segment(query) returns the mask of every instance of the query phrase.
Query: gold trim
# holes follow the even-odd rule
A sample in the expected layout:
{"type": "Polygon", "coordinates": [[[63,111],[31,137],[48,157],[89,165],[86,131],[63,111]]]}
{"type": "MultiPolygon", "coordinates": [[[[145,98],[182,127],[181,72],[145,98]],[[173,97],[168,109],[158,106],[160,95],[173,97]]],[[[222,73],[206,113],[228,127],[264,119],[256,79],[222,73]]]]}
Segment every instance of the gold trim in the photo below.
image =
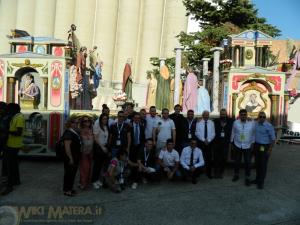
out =
{"type": "Polygon", "coordinates": [[[29,59],[25,59],[24,63],[12,63],[11,65],[15,67],[29,67],[27,66],[35,68],[39,67],[43,67],[45,65],[43,64],[31,64],[30,60],[29,59]]]}

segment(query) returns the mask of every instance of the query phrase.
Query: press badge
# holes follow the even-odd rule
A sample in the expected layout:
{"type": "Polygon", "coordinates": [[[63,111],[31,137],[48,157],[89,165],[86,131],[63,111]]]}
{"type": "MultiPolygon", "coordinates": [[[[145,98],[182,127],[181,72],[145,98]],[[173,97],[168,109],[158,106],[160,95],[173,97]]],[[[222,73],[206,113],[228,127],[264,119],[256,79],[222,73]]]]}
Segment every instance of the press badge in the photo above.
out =
{"type": "Polygon", "coordinates": [[[225,132],[221,132],[221,137],[224,138],[225,136],[225,132]]]}
{"type": "Polygon", "coordinates": [[[191,139],[192,137],[191,133],[188,134],[188,139],[191,139]]]}
{"type": "Polygon", "coordinates": [[[263,151],[262,152],[266,149],[265,148],[264,146],[260,146],[259,151],[263,151]]]}
{"type": "Polygon", "coordinates": [[[119,146],[121,145],[121,140],[119,138],[116,142],[116,145],[119,146]]]}

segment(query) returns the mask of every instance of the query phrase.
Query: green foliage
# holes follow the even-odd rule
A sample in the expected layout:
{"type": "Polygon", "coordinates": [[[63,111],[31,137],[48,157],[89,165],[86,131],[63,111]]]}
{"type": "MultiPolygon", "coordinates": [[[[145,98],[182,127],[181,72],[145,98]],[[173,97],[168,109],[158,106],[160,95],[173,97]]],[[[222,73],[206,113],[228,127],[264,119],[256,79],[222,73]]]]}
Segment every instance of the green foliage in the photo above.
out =
{"type": "Polygon", "coordinates": [[[187,34],[183,32],[178,35],[180,43],[184,46],[186,51],[185,55],[191,65],[195,66],[200,65],[200,62],[203,57],[210,57],[212,53],[209,51],[213,47],[220,46],[222,40],[230,34],[236,34],[245,30],[250,29],[259,30],[273,37],[280,36],[280,30],[275,27],[266,23],[266,19],[258,17],[258,11],[250,1],[246,0],[230,0],[226,1],[218,0],[213,0],[210,2],[203,0],[183,0],[185,6],[188,12],[187,14],[192,16],[192,18],[199,22],[202,31],[191,34],[187,34]]]}

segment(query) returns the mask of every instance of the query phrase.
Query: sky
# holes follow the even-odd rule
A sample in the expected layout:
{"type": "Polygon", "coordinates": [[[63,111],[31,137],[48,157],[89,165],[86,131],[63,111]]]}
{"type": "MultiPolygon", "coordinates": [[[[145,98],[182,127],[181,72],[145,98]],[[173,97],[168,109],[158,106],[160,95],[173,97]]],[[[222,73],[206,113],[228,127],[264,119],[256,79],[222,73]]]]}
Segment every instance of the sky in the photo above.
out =
{"type": "MultiPolygon", "coordinates": [[[[281,30],[281,36],[278,37],[278,39],[287,39],[287,38],[296,40],[300,40],[300,0],[251,0],[258,10],[258,16],[266,18],[268,23],[275,26],[281,30]]],[[[199,30],[198,23],[192,20],[189,20],[188,28],[188,32],[194,32],[199,30]]]]}
{"type": "Polygon", "coordinates": [[[252,0],[252,2],[256,7],[259,11],[258,10],[259,17],[263,17],[267,19],[267,23],[271,24],[275,26],[281,30],[281,35],[278,39],[286,39],[288,38],[296,40],[300,40],[300,28],[299,30],[300,24],[300,0],[252,0]]]}

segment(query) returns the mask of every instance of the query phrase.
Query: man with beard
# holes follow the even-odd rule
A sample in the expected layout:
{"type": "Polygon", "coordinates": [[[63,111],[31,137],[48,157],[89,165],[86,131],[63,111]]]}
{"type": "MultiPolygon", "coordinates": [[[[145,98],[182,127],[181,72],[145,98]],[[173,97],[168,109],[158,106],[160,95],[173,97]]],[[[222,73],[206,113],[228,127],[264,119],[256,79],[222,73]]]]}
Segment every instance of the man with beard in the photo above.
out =
{"type": "Polygon", "coordinates": [[[233,121],[232,119],[228,117],[226,109],[221,109],[220,112],[220,117],[214,120],[215,130],[215,136],[213,149],[214,153],[214,164],[215,168],[214,172],[215,178],[223,178],[223,174],[225,169],[225,165],[227,160],[231,133],[233,121]]]}

